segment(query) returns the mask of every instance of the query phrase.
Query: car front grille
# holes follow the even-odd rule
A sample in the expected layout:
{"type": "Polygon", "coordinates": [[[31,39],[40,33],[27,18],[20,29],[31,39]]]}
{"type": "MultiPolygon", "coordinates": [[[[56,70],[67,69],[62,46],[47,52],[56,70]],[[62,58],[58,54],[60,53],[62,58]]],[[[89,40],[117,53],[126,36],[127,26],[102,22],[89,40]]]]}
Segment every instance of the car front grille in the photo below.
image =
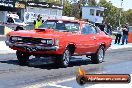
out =
{"type": "Polygon", "coordinates": [[[27,37],[21,37],[23,38],[22,42],[27,43],[40,44],[41,42],[41,38],[37,38],[27,37]]]}
{"type": "MultiPolygon", "coordinates": [[[[38,38],[28,37],[24,37],[16,36],[23,39],[21,40],[13,41],[12,39],[13,35],[12,38],[11,36],[9,41],[13,43],[21,43],[34,44],[38,44],[44,46],[52,46],[52,44],[42,43],[41,40],[45,38],[38,38]]],[[[47,40],[47,39],[46,38],[46,40],[47,40]]]]}

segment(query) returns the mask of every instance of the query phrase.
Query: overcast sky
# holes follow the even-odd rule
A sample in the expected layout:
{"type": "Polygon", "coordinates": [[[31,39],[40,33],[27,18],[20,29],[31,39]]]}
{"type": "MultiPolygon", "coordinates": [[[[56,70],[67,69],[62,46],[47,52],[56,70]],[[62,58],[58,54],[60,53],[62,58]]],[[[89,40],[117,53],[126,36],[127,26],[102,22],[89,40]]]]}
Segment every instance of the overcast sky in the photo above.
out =
{"type": "MultiPolygon", "coordinates": [[[[132,9],[132,0],[123,0],[123,3],[122,8],[125,10],[132,9]]],[[[121,7],[121,0],[108,0],[106,1],[110,1],[114,4],[113,5],[119,8],[121,7]]],[[[98,2],[99,0],[96,1],[98,2]]]]}

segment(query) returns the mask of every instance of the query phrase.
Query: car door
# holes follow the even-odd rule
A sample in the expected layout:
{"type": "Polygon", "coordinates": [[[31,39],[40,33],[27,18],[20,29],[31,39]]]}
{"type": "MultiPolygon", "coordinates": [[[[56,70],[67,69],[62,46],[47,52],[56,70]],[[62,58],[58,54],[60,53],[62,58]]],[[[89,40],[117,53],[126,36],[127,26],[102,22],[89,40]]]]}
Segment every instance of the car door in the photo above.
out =
{"type": "MultiPolygon", "coordinates": [[[[91,28],[91,30],[89,34],[87,34],[88,38],[89,36],[90,38],[89,42],[92,42],[90,44],[91,48],[90,46],[90,50],[92,53],[95,53],[99,47],[100,42],[99,33],[94,26],[89,27],[91,28]]],[[[87,51],[88,53],[89,51],[89,50],[87,51]]]]}
{"type": "Polygon", "coordinates": [[[95,53],[97,49],[98,45],[97,40],[97,34],[96,30],[92,25],[88,24],[87,24],[82,28],[81,32],[82,33],[78,35],[78,43],[77,41],[78,45],[77,43],[78,47],[78,53],[86,53],[84,54],[89,53],[95,53]]]}

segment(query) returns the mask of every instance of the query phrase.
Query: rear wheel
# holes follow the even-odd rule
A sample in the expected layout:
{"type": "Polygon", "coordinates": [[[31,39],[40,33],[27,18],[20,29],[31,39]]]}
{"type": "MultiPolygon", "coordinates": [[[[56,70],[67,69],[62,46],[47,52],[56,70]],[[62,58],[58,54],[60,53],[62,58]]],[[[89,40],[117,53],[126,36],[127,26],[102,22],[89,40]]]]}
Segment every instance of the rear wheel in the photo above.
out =
{"type": "Polygon", "coordinates": [[[92,63],[96,64],[101,63],[102,63],[104,59],[105,51],[104,46],[100,46],[97,52],[96,53],[91,55],[91,59],[92,63]]]}
{"type": "Polygon", "coordinates": [[[56,63],[60,65],[62,67],[67,67],[69,65],[70,61],[71,53],[69,49],[70,48],[66,48],[63,54],[58,56],[58,58],[56,58],[56,63]]]}
{"type": "Polygon", "coordinates": [[[19,62],[20,65],[26,65],[28,60],[29,60],[29,55],[26,53],[20,51],[16,51],[17,58],[19,62]]]}

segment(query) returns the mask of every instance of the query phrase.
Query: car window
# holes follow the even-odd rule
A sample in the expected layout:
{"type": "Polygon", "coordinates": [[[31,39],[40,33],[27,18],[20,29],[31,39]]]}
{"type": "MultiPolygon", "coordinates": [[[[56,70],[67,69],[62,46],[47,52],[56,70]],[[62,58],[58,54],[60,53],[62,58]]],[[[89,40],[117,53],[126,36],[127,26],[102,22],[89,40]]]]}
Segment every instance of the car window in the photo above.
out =
{"type": "Polygon", "coordinates": [[[38,28],[56,28],[53,26],[57,24],[56,23],[51,21],[46,21],[38,28]]]}
{"type": "Polygon", "coordinates": [[[68,23],[68,21],[65,25],[66,29],[72,31],[79,31],[80,28],[79,23],[75,22],[72,22],[68,23]]]}
{"type": "Polygon", "coordinates": [[[89,34],[90,29],[89,31],[90,27],[90,25],[86,24],[85,26],[84,24],[81,32],[81,34],[89,34]]]}
{"type": "Polygon", "coordinates": [[[77,22],[66,21],[52,20],[48,20],[44,22],[39,28],[50,28],[58,30],[64,30],[73,32],[74,31],[79,31],[80,27],[80,24],[77,22]]]}
{"type": "Polygon", "coordinates": [[[56,23],[56,25],[55,29],[60,30],[67,30],[64,23],[56,23]]]}
{"type": "Polygon", "coordinates": [[[95,27],[91,26],[91,31],[92,29],[91,33],[96,34],[97,33],[97,29],[96,31],[95,27]]]}
{"type": "Polygon", "coordinates": [[[93,26],[89,24],[87,24],[83,25],[83,27],[81,33],[82,34],[96,34],[97,32],[97,31],[93,26]]]}

